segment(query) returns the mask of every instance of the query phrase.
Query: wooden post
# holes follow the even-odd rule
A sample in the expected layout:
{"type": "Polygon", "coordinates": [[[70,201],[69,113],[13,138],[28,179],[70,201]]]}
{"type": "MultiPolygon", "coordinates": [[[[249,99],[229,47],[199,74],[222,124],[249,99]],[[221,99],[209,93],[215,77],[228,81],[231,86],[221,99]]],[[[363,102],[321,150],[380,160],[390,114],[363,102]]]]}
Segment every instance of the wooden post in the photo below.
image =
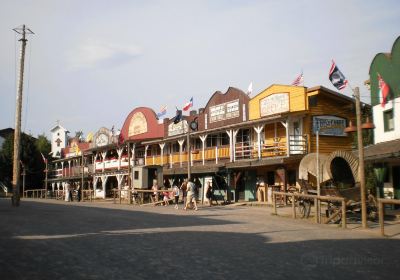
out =
{"type": "Polygon", "coordinates": [[[121,204],[122,196],[121,197],[122,192],[121,188],[118,189],[119,195],[119,204],[121,204]]]}
{"type": "Polygon", "coordinates": [[[276,198],[273,188],[272,189],[272,195],[273,209],[274,209],[273,214],[276,215],[277,215],[276,199],[276,198]]]}
{"type": "MultiPolygon", "coordinates": [[[[293,194],[295,193],[291,194],[292,200],[292,215],[295,220],[296,218],[296,214],[295,199],[295,194],[293,194]]],[[[285,199],[286,201],[286,197],[285,195],[285,199]]]]}
{"type": "Polygon", "coordinates": [[[342,201],[342,228],[345,229],[346,229],[347,225],[346,209],[346,202],[344,198],[342,201]]]}
{"type": "Polygon", "coordinates": [[[132,195],[130,187],[127,192],[128,198],[128,204],[132,204],[132,195]]]}
{"type": "Polygon", "coordinates": [[[319,204],[318,198],[314,198],[314,202],[315,216],[315,223],[318,223],[319,219],[318,208],[318,202],[319,204]]]}
{"type": "Polygon", "coordinates": [[[381,236],[385,236],[384,231],[384,206],[383,202],[378,200],[379,210],[378,208],[379,214],[379,219],[381,234],[381,236]]]}
{"type": "Polygon", "coordinates": [[[115,189],[111,190],[113,191],[113,202],[115,205],[116,201],[116,193],[115,189]]]}

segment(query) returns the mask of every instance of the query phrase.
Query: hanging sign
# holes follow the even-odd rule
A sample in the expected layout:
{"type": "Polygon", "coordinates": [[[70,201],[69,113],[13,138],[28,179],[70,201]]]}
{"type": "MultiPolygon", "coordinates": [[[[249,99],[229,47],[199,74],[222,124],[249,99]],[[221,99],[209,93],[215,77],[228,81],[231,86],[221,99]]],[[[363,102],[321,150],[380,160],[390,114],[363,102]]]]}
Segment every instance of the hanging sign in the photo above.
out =
{"type": "Polygon", "coordinates": [[[317,131],[319,131],[319,135],[332,136],[347,136],[347,134],[343,131],[346,127],[346,119],[340,117],[328,115],[322,115],[320,116],[313,116],[313,132],[315,135],[317,131]]]}
{"type": "Polygon", "coordinates": [[[179,135],[185,133],[187,133],[188,129],[188,124],[186,120],[183,120],[176,124],[173,123],[173,122],[168,125],[168,136],[172,136],[179,135]]]}
{"type": "Polygon", "coordinates": [[[210,123],[215,122],[222,121],[228,119],[234,118],[239,116],[239,101],[238,99],[233,101],[227,102],[210,107],[209,111],[210,119],[210,123]]]}

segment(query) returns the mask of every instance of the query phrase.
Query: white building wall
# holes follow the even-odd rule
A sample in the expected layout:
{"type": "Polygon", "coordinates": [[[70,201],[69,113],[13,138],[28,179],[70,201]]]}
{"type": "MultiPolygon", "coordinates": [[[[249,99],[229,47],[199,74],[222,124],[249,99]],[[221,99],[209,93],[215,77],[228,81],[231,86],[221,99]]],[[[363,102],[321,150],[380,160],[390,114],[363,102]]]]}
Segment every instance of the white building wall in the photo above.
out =
{"type": "Polygon", "coordinates": [[[392,140],[399,139],[400,137],[400,98],[398,98],[389,101],[383,108],[380,104],[373,107],[373,115],[374,123],[376,127],[374,130],[374,134],[375,144],[392,140]],[[384,130],[384,121],[383,112],[392,109],[393,109],[394,119],[394,130],[386,132],[384,130]]]}
{"type": "Polygon", "coordinates": [[[57,153],[61,154],[61,149],[65,148],[67,143],[67,135],[68,131],[63,128],[60,125],[52,130],[51,150],[52,154],[53,152],[53,157],[57,157],[57,153]],[[60,146],[57,146],[57,139],[61,139],[60,146]]]}

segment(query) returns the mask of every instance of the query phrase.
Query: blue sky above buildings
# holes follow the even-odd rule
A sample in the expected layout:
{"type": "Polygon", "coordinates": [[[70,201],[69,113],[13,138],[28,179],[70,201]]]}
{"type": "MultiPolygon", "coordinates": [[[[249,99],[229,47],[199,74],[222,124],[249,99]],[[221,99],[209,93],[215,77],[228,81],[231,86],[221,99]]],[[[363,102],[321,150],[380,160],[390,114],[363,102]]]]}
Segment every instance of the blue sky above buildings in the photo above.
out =
{"type": "MultiPolygon", "coordinates": [[[[26,61],[23,116],[22,123],[23,130],[36,135],[43,132],[47,134],[57,121],[72,132],[81,130],[85,133],[96,131],[102,126],[120,128],[130,111],[139,106],[152,107],[156,112],[164,105],[168,106],[167,117],[173,117],[176,106],[181,107],[193,96],[195,109],[204,106],[212,94],[218,90],[224,92],[231,86],[246,90],[250,82],[253,82],[253,96],[273,83],[289,85],[303,69],[305,86],[322,85],[335,90],[327,77],[332,57],[352,86],[359,86],[363,100],[369,102],[369,93],[363,82],[368,79],[369,65],[377,52],[390,52],[393,42],[400,34],[400,1],[392,1],[190,1],[3,1],[0,13],[0,128],[14,127],[16,61],[19,51],[18,38],[11,29],[23,24],[27,25],[37,34],[29,37],[26,61]]],[[[350,88],[343,92],[350,96],[350,88]]]]}

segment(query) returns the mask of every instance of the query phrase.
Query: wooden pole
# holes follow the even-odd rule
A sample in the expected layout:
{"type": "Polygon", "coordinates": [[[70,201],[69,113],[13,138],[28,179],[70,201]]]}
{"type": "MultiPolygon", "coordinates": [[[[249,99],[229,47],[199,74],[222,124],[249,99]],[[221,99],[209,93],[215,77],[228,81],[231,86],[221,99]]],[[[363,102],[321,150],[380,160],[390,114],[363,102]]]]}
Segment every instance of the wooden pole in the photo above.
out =
{"type": "Polygon", "coordinates": [[[46,158],[45,163],[45,169],[46,167],[45,172],[45,193],[44,198],[47,198],[47,192],[48,176],[48,161],[46,158]]]}
{"type": "Polygon", "coordinates": [[[379,214],[379,219],[381,235],[382,236],[386,235],[384,233],[384,209],[383,204],[380,200],[378,203],[380,204],[378,204],[379,210],[378,208],[379,214]]]}
{"type": "Polygon", "coordinates": [[[356,107],[357,129],[358,150],[359,160],[359,172],[361,199],[361,208],[362,228],[368,228],[367,222],[367,218],[366,195],[365,177],[364,162],[364,153],[362,135],[361,118],[360,97],[359,88],[355,86],[354,90],[354,94],[356,102],[356,107]]]}
{"type": "MultiPolygon", "coordinates": [[[[12,204],[13,206],[18,207],[20,202],[20,195],[19,191],[20,183],[20,152],[21,130],[21,122],[22,100],[23,87],[24,69],[24,65],[26,42],[26,28],[23,24],[22,31],[22,38],[18,41],[22,41],[21,42],[20,63],[18,87],[16,100],[15,123],[14,139],[13,156],[13,170],[12,189],[13,187],[12,204]]],[[[18,34],[19,32],[14,29],[18,34]]]]}
{"type": "Polygon", "coordinates": [[[342,227],[344,230],[347,226],[346,208],[346,202],[344,199],[342,202],[342,227]]]}
{"type": "Polygon", "coordinates": [[[187,170],[188,182],[191,178],[191,155],[190,148],[191,150],[190,141],[190,128],[188,124],[187,130],[188,128],[187,135],[187,150],[188,154],[187,163],[187,170]]]}
{"type": "MultiPolygon", "coordinates": [[[[295,199],[295,195],[293,194],[291,194],[292,200],[292,215],[295,220],[296,218],[296,214],[295,199]]],[[[285,197],[285,202],[286,200],[286,195],[285,197]]]]}

